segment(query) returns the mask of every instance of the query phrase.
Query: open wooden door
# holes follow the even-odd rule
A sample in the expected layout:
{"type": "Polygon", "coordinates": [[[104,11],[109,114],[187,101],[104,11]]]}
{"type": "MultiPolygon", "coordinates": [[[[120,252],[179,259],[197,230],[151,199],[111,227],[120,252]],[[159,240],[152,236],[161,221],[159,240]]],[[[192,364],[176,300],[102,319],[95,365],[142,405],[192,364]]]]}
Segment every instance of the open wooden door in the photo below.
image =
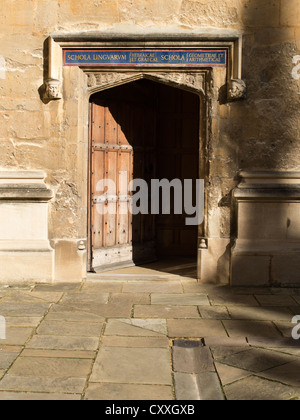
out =
{"type": "Polygon", "coordinates": [[[149,182],[154,177],[155,167],[155,134],[156,116],[155,109],[151,101],[139,102],[140,92],[136,93],[133,85],[130,98],[125,95],[121,88],[101,95],[96,95],[91,99],[90,124],[90,147],[91,151],[90,166],[90,223],[91,267],[97,271],[98,266],[101,271],[134,263],[150,262],[156,259],[155,250],[155,229],[154,216],[141,214],[133,216],[129,210],[131,197],[128,191],[128,186],[131,180],[139,178],[149,182]]]}

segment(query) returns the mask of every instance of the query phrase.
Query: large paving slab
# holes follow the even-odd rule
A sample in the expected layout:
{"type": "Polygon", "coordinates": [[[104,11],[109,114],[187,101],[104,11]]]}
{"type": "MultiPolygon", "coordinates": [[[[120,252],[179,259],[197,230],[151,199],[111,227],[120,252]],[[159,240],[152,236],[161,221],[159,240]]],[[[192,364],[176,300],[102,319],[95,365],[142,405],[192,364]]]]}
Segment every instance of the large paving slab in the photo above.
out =
{"type": "Polygon", "coordinates": [[[107,383],[103,384],[99,383],[90,383],[90,384],[85,394],[85,400],[102,400],[107,401],[111,400],[115,401],[122,400],[133,400],[144,401],[148,400],[155,401],[160,401],[158,400],[167,401],[174,399],[172,390],[171,386],[154,385],[118,384],[111,384],[107,383]]]}
{"type": "Polygon", "coordinates": [[[73,293],[68,293],[64,294],[60,301],[61,304],[70,304],[70,305],[78,303],[92,303],[105,304],[108,302],[109,298],[109,293],[89,293],[79,292],[75,292],[73,293]]]}
{"type": "Polygon", "coordinates": [[[34,335],[31,339],[26,346],[26,348],[31,349],[37,349],[60,350],[74,350],[91,351],[96,350],[99,344],[99,338],[97,337],[59,336],[53,336],[34,335]]]}
{"type": "Polygon", "coordinates": [[[273,306],[279,307],[284,306],[282,307],[294,306],[296,302],[294,298],[290,296],[282,295],[257,295],[255,296],[261,306],[268,306],[275,307],[273,306]]]}
{"type": "Polygon", "coordinates": [[[172,293],[179,294],[183,293],[183,289],[181,285],[180,281],[161,282],[149,281],[141,281],[137,282],[128,282],[123,285],[123,293],[172,293]]]}
{"type": "Polygon", "coordinates": [[[271,351],[267,349],[255,349],[251,348],[249,350],[237,353],[232,354],[227,356],[222,359],[222,363],[237,368],[250,371],[255,373],[264,371],[287,363],[294,360],[293,356],[286,355],[282,353],[271,351]]]}
{"type": "Polygon", "coordinates": [[[180,372],[176,372],[174,376],[175,376],[175,389],[176,399],[184,401],[187,400],[200,400],[211,401],[224,400],[224,396],[222,390],[217,374],[214,372],[207,372],[194,375],[180,372]]]}
{"type": "Polygon", "coordinates": [[[81,290],[85,293],[94,293],[92,292],[101,293],[119,293],[121,292],[123,287],[123,283],[121,282],[105,281],[101,280],[103,281],[98,281],[92,282],[94,281],[88,281],[84,282],[82,288],[81,286],[81,290]]]}
{"type": "Polygon", "coordinates": [[[221,337],[227,337],[226,332],[221,322],[221,321],[212,320],[192,319],[184,320],[186,319],[179,319],[171,320],[173,319],[167,321],[168,327],[168,333],[169,337],[173,337],[200,338],[216,336],[221,337]]]}
{"type": "Polygon", "coordinates": [[[22,357],[36,357],[43,358],[41,357],[48,358],[56,358],[79,359],[94,359],[96,355],[96,351],[92,351],[70,350],[56,350],[48,349],[50,350],[44,349],[33,349],[25,348],[22,352],[22,357]]]}
{"type": "Polygon", "coordinates": [[[37,330],[37,333],[43,335],[79,336],[96,337],[100,336],[103,325],[103,323],[80,322],[58,321],[47,321],[45,320],[40,326],[37,330]]]}
{"type": "MultiPolygon", "coordinates": [[[[92,303],[82,302],[77,303],[71,303],[73,304],[68,303],[68,307],[75,311],[90,313],[96,315],[101,316],[105,318],[119,318],[126,317],[130,318],[132,310],[132,304],[130,303],[122,304],[122,305],[110,303],[104,304],[92,303]]],[[[59,305],[61,309],[65,306],[59,305]]]]}
{"type": "Polygon", "coordinates": [[[77,311],[72,308],[66,307],[59,305],[54,305],[50,310],[44,319],[47,321],[52,320],[58,321],[81,322],[89,323],[90,322],[104,322],[105,318],[99,315],[93,314],[87,312],[81,311],[77,311]]]}
{"type": "Polygon", "coordinates": [[[176,305],[183,306],[209,305],[209,302],[207,296],[203,294],[186,294],[188,293],[180,294],[174,294],[170,293],[166,294],[160,293],[151,293],[151,305],[165,305],[174,306],[176,305]]]}
{"type": "Polygon", "coordinates": [[[82,394],[86,383],[86,378],[76,378],[72,377],[64,378],[40,377],[20,375],[13,375],[7,374],[0,382],[0,391],[9,391],[47,393],[57,393],[78,394],[82,394]]]}
{"type": "MultiPolygon", "coordinates": [[[[299,387],[300,391],[300,378],[299,374],[300,370],[300,359],[280,365],[282,366],[277,366],[264,372],[261,372],[259,375],[270,380],[276,380],[288,385],[295,387],[299,387]]],[[[292,356],[288,358],[292,361],[292,356]]]]}
{"type": "Polygon", "coordinates": [[[109,302],[112,304],[116,304],[121,305],[125,304],[140,305],[149,305],[150,303],[150,293],[111,293],[109,302]]]}
{"type": "Polygon", "coordinates": [[[66,378],[85,378],[91,370],[91,360],[79,359],[54,358],[34,357],[19,357],[12,366],[9,371],[10,375],[41,377],[66,378]]]}
{"type": "Polygon", "coordinates": [[[7,327],[6,330],[6,336],[5,340],[1,340],[1,344],[2,343],[6,345],[25,345],[25,344],[29,339],[32,335],[34,331],[34,328],[26,327],[7,327]]]}
{"type": "Polygon", "coordinates": [[[231,366],[226,365],[218,362],[215,363],[215,364],[218,375],[223,386],[224,386],[237,381],[243,378],[250,376],[252,373],[248,371],[242,369],[234,368],[231,366]]]}
{"type": "Polygon", "coordinates": [[[50,306],[50,303],[41,302],[35,303],[37,302],[4,302],[0,301],[0,314],[5,317],[8,316],[23,316],[28,317],[32,316],[35,317],[42,316],[46,313],[50,306]]]}
{"type": "Polygon", "coordinates": [[[111,383],[123,383],[172,385],[171,364],[170,353],[168,349],[154,348],[131,348],[129,351],[127,348],[103,347],[100,350],[96,359],[92,374],[90,378],[90,382],[111,383]]]}

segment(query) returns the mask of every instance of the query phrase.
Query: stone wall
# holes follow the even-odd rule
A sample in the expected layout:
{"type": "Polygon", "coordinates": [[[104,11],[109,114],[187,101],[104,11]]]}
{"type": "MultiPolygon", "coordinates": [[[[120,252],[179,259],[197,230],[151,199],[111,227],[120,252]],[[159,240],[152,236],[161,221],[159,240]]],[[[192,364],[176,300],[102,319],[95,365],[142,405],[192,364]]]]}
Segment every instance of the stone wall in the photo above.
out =
{"type": "MultiPolygon", "coordinates": [[[[46,173],[46,182],[55,194],[49,209],[49,237],[52,245],[56,250],[56,280],[75,280],[81,277],[84,271],[82,253],[78,252],[78,241],[86,238],[86,208],[83,203],[87,185],[82,185],[82,175],[86,170],[86,163],[79,160],[79,151],[87,147],[78,134],[77,122],[72,120],[72,107],[77,109],[81,106],[78,100],[82,94],[79,81],[86,77],[80,69],[64,69],[73,73],[68,86],[64,88],[62,100],[46,102],[41,99],[41,89],[47,73],[46,50],[46,38],[53,33],[73,33],[91,31],[110,33],[158,33],[187,34],[214,31],[234,30],[243,35],[243,78],[247,84],[247,98],[243,102],[225,103],[222,92],[215,88],[213,105],[208,159],[209,163],[207,185],[209,224],[208,234],[210,238],[224,239],[227,245],[236,235],[236,225],[231,197],[232,191],[237,186],[239,170],[263,170],[299,171],[300,153],[299,139],[300,117],[300,70],[297,66],[300,62],[300,0],[226,0],[222,1],[204,0],[50,0],[1,0],[0,12],[0,171],[19,170],[42,171],[46,173]],[[72,267],[68,274],[63,264],[68,258],[72,267]],[[65,97],[72,92],[72,98],[65,97]]],[[[228,273],[222,268],[215,279],[221,281],[228,281],[228,273]]],[[[82,114],[85,118],[87,110],[82,110],[82,114]]]]}

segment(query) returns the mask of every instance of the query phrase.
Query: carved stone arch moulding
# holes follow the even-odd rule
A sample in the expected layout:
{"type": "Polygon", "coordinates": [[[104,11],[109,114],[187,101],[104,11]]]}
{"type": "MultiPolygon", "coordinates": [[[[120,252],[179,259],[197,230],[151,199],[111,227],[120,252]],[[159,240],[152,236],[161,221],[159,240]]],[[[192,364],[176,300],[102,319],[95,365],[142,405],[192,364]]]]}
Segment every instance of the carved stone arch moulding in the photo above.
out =
{"type": "Polygon", "coordinates": [[[92,72],[87,71],[88,80],[87,84],[90,92],[91,93],[117,86],[123,84],[132,82],[141,79],[146,79],[165,84],[178,88],[191,91],[200,95],[205,96],[206,86],[206,72],[202,70],[201,72],[139,72],[130,74],[122,72],[106,72],[102,71],[92,72]]]}

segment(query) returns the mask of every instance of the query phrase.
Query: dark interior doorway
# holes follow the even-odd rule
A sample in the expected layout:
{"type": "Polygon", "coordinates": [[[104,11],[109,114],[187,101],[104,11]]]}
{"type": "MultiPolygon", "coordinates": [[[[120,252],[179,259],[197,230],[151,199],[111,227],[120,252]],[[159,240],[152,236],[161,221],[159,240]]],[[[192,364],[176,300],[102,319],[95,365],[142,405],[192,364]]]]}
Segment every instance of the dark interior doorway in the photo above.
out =
{"type": "Polygon", "coordinates": [[[189,226],[185,224],[186,216],[183,205],[183,214],[174,214],[174,192],[171,188],[170,214],[162,214],[161,195],[159,214],[124,214],[124,210],[130,203],[131,198],[125,187],[131,181],[138,178],[146,181],[149,193],[149,213],[151,206],[151,180],[155,179],[172,181],[189,179],[193,180],[193,201],[195,205],[195,196],[196,180],[199,176],[199,130],[200,100],[198,96],[192,93],[148,80],[144,79],[94,94],[90,99],[90,180],[89,184],[90,206],[89,218],[90,268],[101,271],[132,263],[139,265],[163,258],[194,258],[196,263],[198,226],[189,226]],[[99,185],[99,180],[110,179],[116,184],[115,194],[99,185]],[[102,199],[106,191],[106,200],[102,199]]]}

